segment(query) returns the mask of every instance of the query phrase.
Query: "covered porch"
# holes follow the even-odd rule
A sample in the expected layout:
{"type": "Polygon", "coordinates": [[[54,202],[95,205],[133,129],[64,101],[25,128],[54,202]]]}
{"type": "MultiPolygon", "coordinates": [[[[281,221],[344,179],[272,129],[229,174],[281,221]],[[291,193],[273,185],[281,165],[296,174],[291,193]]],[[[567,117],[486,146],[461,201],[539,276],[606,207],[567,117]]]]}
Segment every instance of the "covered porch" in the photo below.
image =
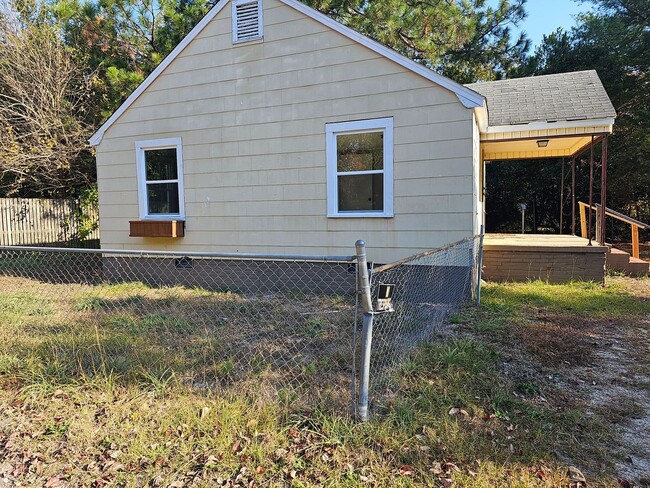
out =
{"type": "Polygon", "coordinates": [[[608,138],[612,131],[616,113],[595,71],[576,72],[473,84],[468,87],[482,94],[487,99],[488,125],[480,134],[481,181],[480,204],[483,212],[482,220],[485,224],[485,212],[489,210],[489,200],[485,192],[485,165],[506,161],[562,159],[561,192],[557,197],[560,202],[560,229],[570,228],[570,234],[486,234],[484,242],[484,277],[497,281],[520,281],[539,279],[555,283],[575,280],[604,281],[608,247],[605,243],[605,214],[591,212],[587,212],[587,232],[585,238],[576,236],[581,231],[576,189],[576,161],[587,159],[589,167],[589,208],[594,208],[597,203],[605,207],[607,200],[607,160],[608,138]],[[596,178],[600,181],[598,194],[594,190],[596,178]]]}

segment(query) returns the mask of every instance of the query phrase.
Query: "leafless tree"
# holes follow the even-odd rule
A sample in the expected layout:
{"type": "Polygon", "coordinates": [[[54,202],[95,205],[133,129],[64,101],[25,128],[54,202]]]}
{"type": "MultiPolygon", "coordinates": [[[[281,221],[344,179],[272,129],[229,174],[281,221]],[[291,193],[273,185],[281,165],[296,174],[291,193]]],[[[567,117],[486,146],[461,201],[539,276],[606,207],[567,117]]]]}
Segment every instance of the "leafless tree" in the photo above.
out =
{"type": "Polygon", "coordinates": [[[87,142],[92,130],[86,119],[95,76],[85,72],[82,65],[65,45],[52,26],[44,22],[33,22],[0,16],[0,193],[6,196],[23,194],[40,195],[63,195],[73,193],[75,189],[89,185],[92,179],[92,156],[87,142]]]}

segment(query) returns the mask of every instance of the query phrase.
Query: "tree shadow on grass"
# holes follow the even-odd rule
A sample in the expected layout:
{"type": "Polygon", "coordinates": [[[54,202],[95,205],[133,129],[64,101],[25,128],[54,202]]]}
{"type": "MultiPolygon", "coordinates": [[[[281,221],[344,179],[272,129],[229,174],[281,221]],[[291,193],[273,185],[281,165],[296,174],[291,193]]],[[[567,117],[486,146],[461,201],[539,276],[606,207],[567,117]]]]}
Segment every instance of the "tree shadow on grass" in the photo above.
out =
{"type": "Polygon", "coordinates": [[[154,383],[173,381],[193,389],[209,392],[231,389],[244,393],[263,391],[267,393],[289,392],[293,398],[307,400],[325,398],[343,408],[348,407],[352,365],[354,303],[352,297],[303,294],[298,299],[295,292],[255,296],[180,287],[151,287],[141,284],[100,285],[73,292],[65,285],[37,284],[38,296],[33,292],[33,280],[22,280],[22,289],[14,283],[11,291],[0,294],[0,310],[5,303],[8,313],[0,319],[0,326],[10,339],[0,347],[0,353],[17,358],[24,367],[16,373],[26,384],[39,382],[57,385],[106,378],[124,385],[154,383]]]}

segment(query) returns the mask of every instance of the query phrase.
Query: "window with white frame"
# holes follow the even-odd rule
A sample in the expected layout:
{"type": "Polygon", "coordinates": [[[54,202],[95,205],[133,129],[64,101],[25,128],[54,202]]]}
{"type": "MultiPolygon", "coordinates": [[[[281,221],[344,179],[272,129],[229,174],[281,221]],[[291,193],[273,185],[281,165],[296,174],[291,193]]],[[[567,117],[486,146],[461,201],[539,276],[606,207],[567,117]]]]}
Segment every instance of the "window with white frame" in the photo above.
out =
{"type": "Polygon", "coordinates": [[[388,118],[376,119],[326,124],[327,194],[328,217],[393,217],[393,118],[388,118]]]}
{"type": "Polygon", "coordinates": [[[239,43],[263,38],[262,5],[262,0],[232,0],[232,39],[233,43],[239,43]]]}
{"type": "Polygon", "coordinates": [[[183,172],[181,138],[176,138],[164,139],[136,142],[136,154],[138,170],[139,194],[140,217],[144,219],[184,219],[183,172]]]}

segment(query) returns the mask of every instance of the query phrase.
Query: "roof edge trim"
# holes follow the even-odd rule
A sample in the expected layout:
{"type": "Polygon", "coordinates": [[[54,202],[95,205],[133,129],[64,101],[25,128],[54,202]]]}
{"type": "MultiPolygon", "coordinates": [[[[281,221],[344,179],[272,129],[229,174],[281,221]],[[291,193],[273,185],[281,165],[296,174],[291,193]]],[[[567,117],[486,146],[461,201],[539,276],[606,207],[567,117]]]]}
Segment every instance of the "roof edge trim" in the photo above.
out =
{"type": "Polygon", "coordinates": [[[462,104],[467,108],[473,108],[483,106],[485,102],[485,98],[477,92],[440,74],[433,71],[374,40],[346,26],[297,0],[279,0],[287,5],[358,43],[372,50],[386,58],[431,81],[454,93],[462,104]]]}
{"type": "Polygon", "coordinates": [[[570,121],[559,121],[555,122],[537,121],[524,124],[489,126],[484,133],[491,134],[509,133],[514,132],[538,130],[546,130],[570,128],[588,127],[595,126],[610,126],[609,130],[611,133],[615,118],[605,118],[603,119],[586,119],[570,121]]]}
{"type": "Polygon", "coordinates": [[[229,2],[229,0],[222,0],[213,7],[164,59],[143,81],[91,137],[88,141],[92,147],[100,144],[105,132],[157,78],[206,26],[229,2]]]}

